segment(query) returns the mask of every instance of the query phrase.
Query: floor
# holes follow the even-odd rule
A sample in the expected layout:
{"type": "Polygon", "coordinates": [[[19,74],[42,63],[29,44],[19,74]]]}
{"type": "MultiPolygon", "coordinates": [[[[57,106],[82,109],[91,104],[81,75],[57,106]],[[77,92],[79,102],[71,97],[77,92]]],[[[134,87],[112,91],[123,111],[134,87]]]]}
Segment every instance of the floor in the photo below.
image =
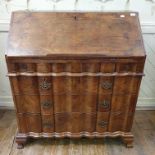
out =
{"type": "Polygon", "coordinates": [[[43,139],[31,140],[25,147],[25,148],[20,150],[16,149],[16,144],[14,140],[14,137],[17,130],[17,126],[15,116],[15,112],[12,110],[0,110],[0,155],[56,155],[155,155],[155,111],[136,111],[136,113],[133,127],[133,131],[132,131],[135,136],[134,144],[134,148],[129,148],[131,149],[126,148],[119,139],[108,139],[108,138],[104,140],[102,139],[88,140],[89,139],[73,140],[67,139],[61,140],[43,139]]]}

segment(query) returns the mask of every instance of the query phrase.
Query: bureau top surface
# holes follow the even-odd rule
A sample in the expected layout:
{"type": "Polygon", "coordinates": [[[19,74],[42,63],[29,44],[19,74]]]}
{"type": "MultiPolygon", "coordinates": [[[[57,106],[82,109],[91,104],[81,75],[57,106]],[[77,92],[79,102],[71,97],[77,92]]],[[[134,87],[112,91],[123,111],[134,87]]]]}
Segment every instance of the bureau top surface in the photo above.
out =
{"type": "Polygon", "coordinates": [[[145,51],[143,46],[143,42],[139,23],[138,14],[134,12],[113,12],[109,13],[93,12],[87,12],[80,13],[76,12],[19,12],[13,12],[11,21],[8,42],[7,51],[6,55],[12,57],[23,57],[28,56],[33,57],[45,56],[43,57],[67,56],[100,57],[134,57],[145,56],[145,51]]]}

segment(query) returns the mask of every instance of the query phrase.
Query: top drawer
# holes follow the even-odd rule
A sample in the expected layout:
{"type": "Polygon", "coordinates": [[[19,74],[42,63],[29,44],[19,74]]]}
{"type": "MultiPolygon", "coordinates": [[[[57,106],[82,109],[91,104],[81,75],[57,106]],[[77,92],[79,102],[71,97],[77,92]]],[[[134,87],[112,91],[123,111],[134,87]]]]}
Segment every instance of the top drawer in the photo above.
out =
{"type": "Polygon", "coordinates": [[[80,60],[76,61],[72,60],[48,60],[35,60],[27,61],[23,59],[23,61],[21,60],[17,61],[9,60],[7,62],[8,68],[8,72],[11,73],[21,73],[23,72],[32,73],[36,72],[41,73],[47,73],[52,72],[59,73],[63,72],[80,73],[85,72],[96,73],[100,72],[107,73],[117,72],[121,73],[128,72],[143,72],[144,64],[144,58],[140,59],[114,59],[90,60],[80,60]]]}

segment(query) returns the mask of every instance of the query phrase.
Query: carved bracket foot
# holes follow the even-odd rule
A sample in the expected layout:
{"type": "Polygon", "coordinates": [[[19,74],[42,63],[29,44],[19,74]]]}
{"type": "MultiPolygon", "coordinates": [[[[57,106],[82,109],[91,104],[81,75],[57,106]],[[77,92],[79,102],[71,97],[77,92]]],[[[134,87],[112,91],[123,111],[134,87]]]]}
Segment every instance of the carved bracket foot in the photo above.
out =
{"type": "Polygon", "coordinates": [[[21,137],[17,134],[16,138],[17,148],[18,149],[23,149],[25,144],[26,144],[28,138],[26,137],[21,137]]]}
{"type": "Polygon", "coordinates": [[[133,143],[134,137],[132,135],[127,137],[122,137],[122,141],[123,141],[127,148],[132,148],[133,147],[133,143]]]}

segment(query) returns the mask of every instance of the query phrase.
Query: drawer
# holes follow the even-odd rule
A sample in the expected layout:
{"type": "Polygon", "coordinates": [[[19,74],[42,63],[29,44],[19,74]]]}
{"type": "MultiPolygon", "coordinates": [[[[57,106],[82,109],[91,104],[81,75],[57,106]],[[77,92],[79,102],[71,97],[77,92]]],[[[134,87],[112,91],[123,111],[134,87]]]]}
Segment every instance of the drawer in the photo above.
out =
{"type": "Polygon", "coordinates": [[[87,93],[89,94],[73,95],[69,94],[59,95],[54,94],[54,109],[55,113],[64,112],[80,112],[87,113],[96,112],[97,106],[97,96],[98,98],[97,94],[91,94],[87,93]]]}
{"type": "Polygon", "coordinates": [[[30,95],[39,94],[38,87],[38,78],[36,77],[29,77],[23,76],[19,76],[17,77],[10,77],[10,80],[14,95],[15,94],[28,94],[30,95]]]}
{"type": "Polygon", "coordinates": [[[115,80],[113,88],[113,94],[122,94],[133,93],[137,93],[139,89],[141,80],[141,77],[125,76],[127,77],[115,77],[115,80]]]}
{"type": "Polygon", "coordinates": [[[96,132],[104,132],[108,131],[109,119],[109,112],[97,112],[97,117],[96,128],[96,132]]]}
{"type": "Polygon", "coordinates": [[[110,94],[105,94],[107,95],[103,94],[99,94],[98,101],[98,106],[97,104],[98,108],[98,111],[101,112],[109,111],[111,106],[111,101],[112,95],[110,94]]]}
{"type": "Polygon", "coordinates": [[[26,133],[30,132],[39,133],[43,132],[48,133],[54,132],[54,119],[53,115],[48,115],[32,114],[17,114],[18,122],[18,126],[20,134],[21,133],[26,133]]]}
{"type": "Polygon", "coordinates": [[[56,114],[55,117],[55,132],[59,132],[57,133],[64,132],[70,132],[74,133],[85,132],[95,132],[96,120],[96,114],[92,114],[76,113],[59,113],[61,114],[56,114]]]}
{"type": "Polygon", "coordinates": [[[30,132],[37,133],[41,133],[42,131],[41,117],[40,114],[17,114],[18,123],[18,127],[19,133],[26,133],[30,132]]]}
{"type": "Polygon", "coordinates": [[[25,112],[32,113],[40,113],[40,100],[38,95],[16,95],[14,96],[15,100],[15,103],[17,108],[17,112],[22,113],[27,113],[25,112]]]}

